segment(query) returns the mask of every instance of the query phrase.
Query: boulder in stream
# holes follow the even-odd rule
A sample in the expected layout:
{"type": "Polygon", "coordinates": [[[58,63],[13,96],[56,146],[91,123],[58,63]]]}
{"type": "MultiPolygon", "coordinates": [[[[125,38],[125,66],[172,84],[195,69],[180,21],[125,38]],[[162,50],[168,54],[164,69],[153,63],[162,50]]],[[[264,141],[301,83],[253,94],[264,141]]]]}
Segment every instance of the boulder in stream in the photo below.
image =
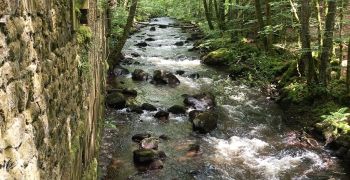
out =
{"type": "Polygon", "coordinates": [[[157,108],[151,104],[147,103],[143,103],[141,106],[143,110],[150,111],[157,111],[157,108]]]}
{"type": "Polygon", "coordinates": [[[174,86],[180,84],[180,82],[178,78],[173,74],[169,72],[161,70],[155,70],[153,76],[152,82],[150,83],[159,84],[167,84],[171,86],[174,86]]]}
{"type": "Polygon", "coordinates": [[[107,95],[106,101],[106,105],[111,108],[120,109],[122,109],[126,107],[126,100],[123,94],[122,94],[118,92],[114,92],[112,93],[107,95]]]}
{"type": "Polygon", "coordinates": [[[136,44],[135,45],[135,46],[140,47],[145,47],[149,45],[145,42],[140,42],[136,44]]]}
{"type": "Polygon", "coordinates": [[[168,27],[168,25],[159,24],[161,25],[157,26],[162,29],[164,29],[168,27]]]}
{"type": "Polygon", "coordinates": [[[193,121],[197,116],[199,114],[203,112],[204,111],[197,110],[193,110],[189,112],[189,121],[192,122],[193,122],[193,121]]]}
{"type": "Polygon", "coordinates": [[[146,149],[152,149],[157,150],[158,148],[159,140],[158,138],[150,137],[148,138],[146,138],[141,141],[141,148],[146,149]]]}
{"type": "Polygon", "coordinates": [[[171,107],[168,109],[168,112],[175,114],[185,114],[186,112],[186,108],[183,106],[177,105],[175,105],[171,107]]]}
{"type": "Polygon", "coordinates": [[[169,113],[165,111],[161,110],[162,111],[158,111],[154,116],[156,118],[160,120],[165,121],[169,119],[169,113]]]}
{"type": "Polygon", "coordinates": [[[138,53],[134,52],[130,54],[132,55],[131,56],[135,57],[139,57],[142,56],[138,53]]]}
{"type": "Polygon", "coordinates": [[[115,76],[121,76],[126,75],[130,73],[128,69],[121,67],[117,67],[113,69],[113,72],[115,76]]]}
{"type": "Polygon", "coordinates": [[[182,41],[178,41],[180,42],[177,42],[173,45],[179,46],[183,46],[185,43],[182,41]]]}
{"type": "Polygon", "coordinates": [[[217,126],[218,115],[215,112],[211,111],[206,111],[201,113],[200,113],[194,118],[192,122],[194,131],[198,131],[200,133],[208,133],[215,129],[217,126]]]}
{"type": "Polygon", "coordinates": [[[144,71],[140,69],[135,69],[133,73],[132,74],[132,79],[136,81],[142,81],[147,80],[148,76],[148,74],[144,71]]]}
{"type": "Polygon", "coordinates": [[[132,136],[132,140],[135,142],[139,142],[138,143],[142,141],[143,139],[151,137],[151,134],[147,133],[141,133],[139,134],[134,134],[136,135],[132,136]]]}
{"type": "Polygon", "coordinates": [[[150,31],[156,31],[156,27],[152,26],[150,29],[150,31]]]}
{"type": "Polygon", "coordinates": [[[133,89],[128,89],[126,88],[122,90],[122,94],[126,95],[127,96],[136,97],[138,93],[137,92],[137,91],[133,89]]]}
{"type": "Polygon", "coordinates": [[[186,72],[183,70],[177,70],[175,73],[178,75],[182,75],[186,72]]]}
{"type": "Polygon", "coordinates": [[[132,105],[134,106],[130,106],[128,110],[128,112],[133,112],[138,114],[142,114],[143,113],[143,109],[139,106],[132,105]]]}
{"type": "Polygon", "coordinates": [[[146,38],[145,41],[155,41],[155,39],[150,37],[148,38],[146,38]]]}

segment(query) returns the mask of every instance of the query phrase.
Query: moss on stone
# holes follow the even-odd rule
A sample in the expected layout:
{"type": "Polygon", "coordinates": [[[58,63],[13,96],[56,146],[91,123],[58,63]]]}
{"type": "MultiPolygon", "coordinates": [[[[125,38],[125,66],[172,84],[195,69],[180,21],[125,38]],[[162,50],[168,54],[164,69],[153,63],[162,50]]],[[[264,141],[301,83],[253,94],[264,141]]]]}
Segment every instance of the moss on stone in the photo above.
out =
{"type": "Polygon", "coordinates": [[[203,57],[203,63],[208,65],[219,66],[227,65],[229,60],[230,54],[230,50],[227,48],[220,48],[220,49],[210,52],[209,54],[203,57]]]}

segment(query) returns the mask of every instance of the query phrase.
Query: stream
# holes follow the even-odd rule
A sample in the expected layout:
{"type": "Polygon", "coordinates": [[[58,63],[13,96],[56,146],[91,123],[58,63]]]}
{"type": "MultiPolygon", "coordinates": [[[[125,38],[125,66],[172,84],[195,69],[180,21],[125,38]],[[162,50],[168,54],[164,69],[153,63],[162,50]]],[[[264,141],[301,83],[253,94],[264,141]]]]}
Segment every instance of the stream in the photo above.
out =
{"type": "Polygon", "coordinates": [[[183,70],[184,74],[175,76],[180,80],[180,84],[175,87],[164,85],[155,85],[147,81],[132,81],[131,73],[117,77],[121,86],[137,90],[138,96],[129,100],[133,103],[139,105],[149,103],[155,106],[160,110],[165,110],[174,105],[184,105],[184,99],[183,94],[197,94],[203,92],[209,92],[215,96],[216,106],[218,113],[218,128],[206,134],[200,134],[192,130],[192,125],[188,118],[189,108],[185,115],[177,115],[170,113],[169,121],[161,122],[153,116],[157,112],[145,111],[141,114],[130,112],[126,109],[118,110],[106,108],[106,120],[109,125],[104,128],[100,151],[99,164],[100,178],[103,179],[108,173],[111,179],[162,179],[167,180],[176,179],[180,180],[191,179],[237,179],[241,180],[252,179],[349,179],[350,177],[338,159],[332,156],[330,152],[321,145],[313,146],[304,146],[298,140],[296,131],[287,127],[282,121],[283,113],[277,105],[262,94],[259,88],[250,87],[230,79],[227,74],[214,69],[200,63],[198,52],[188,50],[193,47],[193,42],[188,42],[181,46],[173,45],[177,42],[186,40],[190,35],[178,27],[159,28],[160,24],[169,25],[177,22],[169,17],[151,19],[150,24],[129,38],[124,49],[125,56],[132,58],[132,63],[122,63],[122,66],[132,72],[136,69],[141,69],[152,75],[154,70],[165,70],[175,74],[179,70],[183,70]],[[141,170],[134,165],[133,158],[133,151],[139,148],[138,144],[132,141],[132,135],[148,132],[154,137],[167,136],[168,140],[160,139],[158,149],[165,152],[167,157],[163,162],[163,168],[155,170],[141,170]],[[137,47],[136,44],[150,37],[155,41],[147,41],[148,47],[137,47]],[[194,154],[189,152],[189,147],[194,144],[199,145],[200,150],[194,154]],[[131,53],[138,53],[140,57],[131,57],[131,53]],[[157,27],[155,31],[150,30],[151,26],[157,27]]]}

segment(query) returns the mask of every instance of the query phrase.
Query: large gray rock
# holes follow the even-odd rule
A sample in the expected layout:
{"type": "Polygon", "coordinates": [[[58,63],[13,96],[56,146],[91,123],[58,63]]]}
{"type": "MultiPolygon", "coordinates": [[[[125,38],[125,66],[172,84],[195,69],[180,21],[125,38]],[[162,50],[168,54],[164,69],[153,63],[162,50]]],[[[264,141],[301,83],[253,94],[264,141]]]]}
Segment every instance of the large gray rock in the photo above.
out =
{"type": "Polygon", "coordinates": [[[200,133],[208,133],[215,129],[217,126],[218,115],[215,112],[211,111],[208,111],[200,113],[193,119],[192,123],[193,125],[193,130],[197,131],[200,133]]]}
{"type": "Polygon", "coordinates": [[[143,139],[151,137],[151,134],[147,133],[141,133],[139,134],[134,134],[136,135],[132,136],[132,140],[135,142],[141,142],[143,139]]]}
{"type": "Polygon", "coordinates": [[[194,96],[186,95],[186,96],[184,100],[184,104],[188,106],[191,106],[199,110],[206,110],[211,108],[215,106],[216,105],[215,101],[215,97],[211,94],[207,93],[200,93],[202,94],[192,95],[194,96]]]}
{"type": "Polygon", "coordinates": [[[158,138],[150,137],[148,138],[146,138],[141,141],[141,148],[146,149],[153,149],[157,150],[158,148],[159,140],[158,138]]]}

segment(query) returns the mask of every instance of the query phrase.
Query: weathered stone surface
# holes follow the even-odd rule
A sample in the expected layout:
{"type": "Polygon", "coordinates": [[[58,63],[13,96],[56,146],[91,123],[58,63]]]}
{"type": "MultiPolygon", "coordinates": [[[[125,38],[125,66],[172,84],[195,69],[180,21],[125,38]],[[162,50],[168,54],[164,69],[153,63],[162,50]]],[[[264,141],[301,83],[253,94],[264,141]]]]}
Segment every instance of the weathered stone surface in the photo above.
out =
{"type": "Polygon", "coordinates": [[[93,171],[96,164],[96,144],[99,134],[99,120],[103,119],[102,107],[105,78],[105,62],[106,56],[104,27],[105,17],[102,13],[96,11],[96,1],[89,0],[90,7],[89,12],[89,24],[93,37],[94,48],[89,49],[89,55],[85,54],[76,40],[77,31],[79,27],[77,23],[73,24],[70,13],[75,11],[68,1],[22,0],[18,1],[0,0],[0,88],[0,125],[0,167],[7,167],[6,171],[1,168],[0,179],[82,179],[83,174],[91,174],[87,179],[94,179],[93,171]]]}
{"type": "Polygon", "coordinates": [[[146,149],[153,149],[157,150],[158,148],[159,140],[158,138],[150,137],[148,138],[146,138],[141,141],[141,148],[146,149]]]}
{"type": "Polygon", "coordinates": [[[142,107],[143,110],[150,111],[155,111],[158,109],[156,107],[151,104],[147,103],[143,103],[141,107],[142,107]]]}
{"type": "Polygon", "coordinates": [[[169,118],[169,113],[165,111],[161,110],[162,111],[158,111],[154,116],[156,118],[162,120],[168,120],[169,118]]]}
{"type": "Polygon", "coordinates": [[[135,150],[133,153],[134,162],[137,163],[152,163],[150,162],[154,161],[158,159],[158,152],[152,149],[138,149],[140,150],[135,150]]]}
{"type": "Polygon", "coordinates": [[[227,65],[228,61],[229,50],[225,48],[222,48],[211,52],[205,56],[203,57],[202,62],[207,65],[216,66],[222,66],[227,65]]]}
{"type": "Polygon", "coordinates": [[[146,72],[140,69],[135,69],[133,73],[132,74],[132,79],[136,81],[142,81],[147,79],[148,75],[146,72]]]}
{"type": "Polygon", "coordinates": [[[167,84],[171,86],[175,86],[180,84],[180,82],[178,78],[173,74],[167,71],[159,70],[155,70],[153,74],[153,76],[152,83],[157,84],[167,84]]]}

